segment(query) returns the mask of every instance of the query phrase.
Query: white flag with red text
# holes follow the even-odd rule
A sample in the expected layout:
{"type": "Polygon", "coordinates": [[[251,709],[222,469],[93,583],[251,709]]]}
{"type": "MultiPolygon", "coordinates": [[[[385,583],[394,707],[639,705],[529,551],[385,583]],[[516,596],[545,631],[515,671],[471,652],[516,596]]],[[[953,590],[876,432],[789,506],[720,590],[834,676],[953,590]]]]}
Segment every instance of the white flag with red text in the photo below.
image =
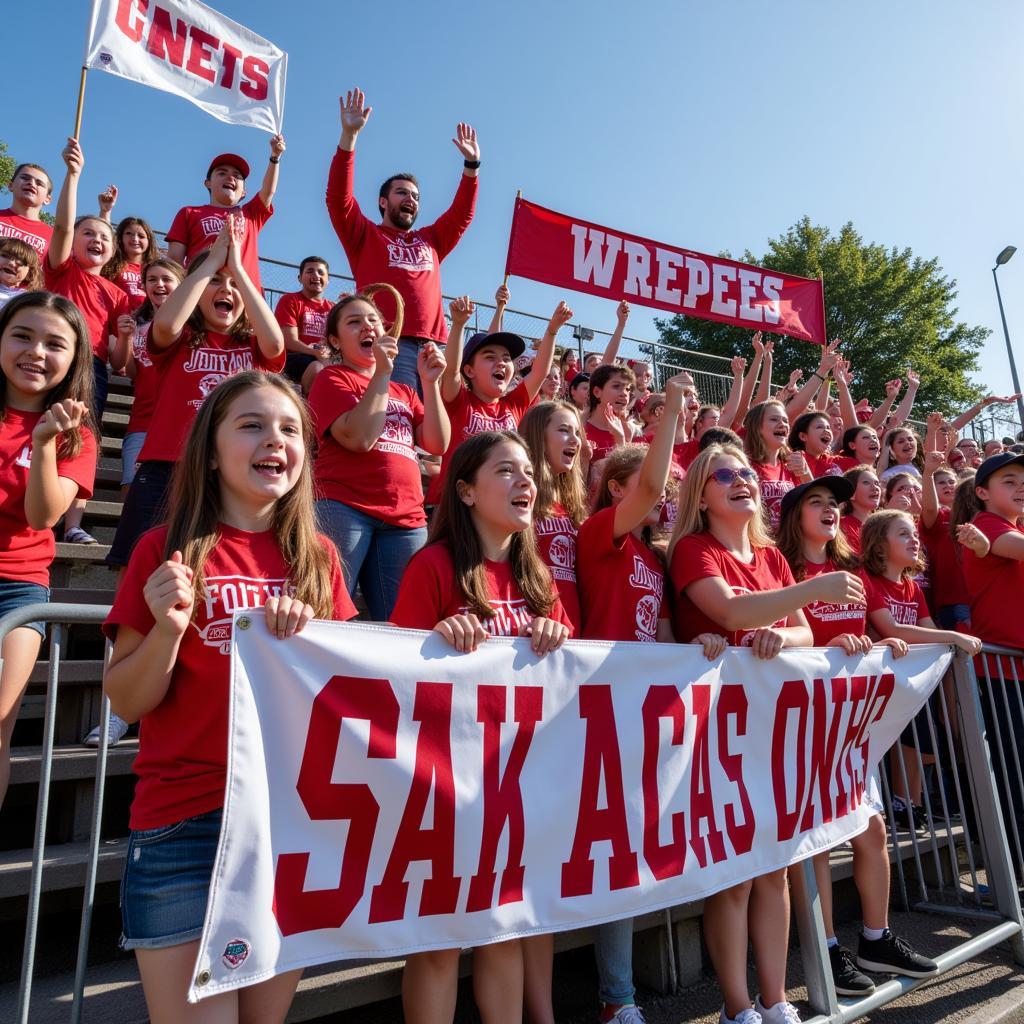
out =
{"type": "Polygon", "coordinates": [[[288,642],[270,636],[261,614],[250,612],[235,617],[228,778],[223,826],[190,1000],[255,983],[285,970],[348,958],[391,957],[434,948],[466,947],[539,932],[564,930],[689,902],[827,849],[861,832],[875,809],[867,798],[870,772],[941,678],[951,659],[948,647],[918,646],[896,661],[887,647],[850,659],[838,648],[792,650],[765,662],[738,648],[709,663],[698,646],[665,644],[573,642],[540,659],[525,640],[491,638],[472,654],[456,654],[438,635],[366,623],[313,623],[288,642]]]}
{"type": "Polygon", "coordinates": [[[222,121],[255,127],[276,134],[282,130],[287,62],[287,54],[255,33],[196,0],[93,0],[84,61],[85,67],[105,71],[186,98],[222,121]]]}

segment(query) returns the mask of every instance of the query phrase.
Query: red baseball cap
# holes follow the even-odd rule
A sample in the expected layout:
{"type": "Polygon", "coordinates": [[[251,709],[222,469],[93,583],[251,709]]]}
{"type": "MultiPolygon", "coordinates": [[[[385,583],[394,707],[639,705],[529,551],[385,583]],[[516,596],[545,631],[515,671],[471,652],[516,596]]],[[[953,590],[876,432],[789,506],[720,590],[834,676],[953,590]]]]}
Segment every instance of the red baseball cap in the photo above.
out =
{"type": "Polygon", "coordinates": [[[243,179],[249,178],[250,168],[248,162],[239,155],[231,153],[224,153],[215,157],[210,163],[207,174],[208,179],[213,171],[217,166],[226,165],[233,167],[240,172],[243,179]]]}

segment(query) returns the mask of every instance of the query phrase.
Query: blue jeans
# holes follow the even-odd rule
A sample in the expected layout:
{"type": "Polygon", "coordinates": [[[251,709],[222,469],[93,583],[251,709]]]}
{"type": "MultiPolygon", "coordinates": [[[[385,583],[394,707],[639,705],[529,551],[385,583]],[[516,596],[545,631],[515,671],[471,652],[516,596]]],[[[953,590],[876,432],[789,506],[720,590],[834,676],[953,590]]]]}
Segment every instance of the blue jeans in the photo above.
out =
{"type": "Polygon", "coordinates": [[[423,339],[411,337],[400,337],[399,342],[399,351],[392,370],[391,380],[412,387],[422,399],[422,388],[418,374],[417,363],[419,348],[424,343],[423,339]]]}
{"type": "Polygon", "coordinates": [[[599,981],[599,998],[602,1003],[613,1005],[631,1004],[634,1000],[635,989],[633,983],[632,961],[633,941],[633,918],[628,918],[599,925],[594,929],[594,949],[599,981]]]}
{"type": "Polygon", "coordinates": [[[386,523],[352,507],[331,499],[321,499],[316,505],[320,527],[336,546],[343,564],[346,583],[352,597],[359,585],[373,621],[387,621],[391,615],[405,568],[411,558],[426,542],[427,527],[405,528],[386,523]]]}

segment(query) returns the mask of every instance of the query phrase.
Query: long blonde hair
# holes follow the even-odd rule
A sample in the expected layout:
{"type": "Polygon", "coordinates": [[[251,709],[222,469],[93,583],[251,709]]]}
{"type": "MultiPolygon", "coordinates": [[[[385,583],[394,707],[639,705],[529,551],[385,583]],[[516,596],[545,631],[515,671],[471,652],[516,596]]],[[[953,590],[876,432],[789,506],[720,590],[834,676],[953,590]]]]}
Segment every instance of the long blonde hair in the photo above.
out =
{"type": "Polygon", "coordinates": [[[295,486],[275,503],[272,528],[282,556],[289,567],[289,581],[297,598],[313,607],[317,618],[328,618],[333,614],[332,559],[318,534],[314,512],[310,447],[313,434],[309,413],[287,382],[277,375],[249,369],[233,375],[221,382],[204,401],[193,422],[180,460],[175,467],[171,483],[165,559],[180,549],[184,563],[192,569],[196,599],[193,616],[205,594],[204,565],[219,539],[222,505],[218,473],[213,467],[216,432],[233,400],[249,389],[268,387],[287,395],[298,411],[307,455],[295,486]]]}
{"type": "MultiPolygon", "coordinates": [[[[751,468],[749,460],[743,450],[736,446],[712,444],[699,454],[688,470],[681,486],[678,500],[679,512],[669,545],[668,556],[670,560],[676,544],[682,537],[709,531],[708,514],[700,508],[704,490],[711,476],[714,460],[724,457],[732,457],[746,467],[751,468]]],[[[763,518],[759,486],[755,493],[756,513],[748,523],[748,538],[752,548],[765,548],[775,546],[769,534],[763,518]]]]}
{"type": "Polygon", "coordinates": [[[554,414],[560,410],[567,410],[575,416],[582,436],[582,427],[579,410],[571,403],[563,401],[543,401],[531,408],[521,420],[518,431],[526,443],[534,469],[534,480],[537,487],[537,496],[534,508],[534,521],[546,518],[552,514],[552,507],[557,503],[565,510],[565,514],[578,528],[588,515],[585,485],[580,452],[571,469],[564,473],[554,474],[548,462],[546,452],[546,430],[554,414]]]}

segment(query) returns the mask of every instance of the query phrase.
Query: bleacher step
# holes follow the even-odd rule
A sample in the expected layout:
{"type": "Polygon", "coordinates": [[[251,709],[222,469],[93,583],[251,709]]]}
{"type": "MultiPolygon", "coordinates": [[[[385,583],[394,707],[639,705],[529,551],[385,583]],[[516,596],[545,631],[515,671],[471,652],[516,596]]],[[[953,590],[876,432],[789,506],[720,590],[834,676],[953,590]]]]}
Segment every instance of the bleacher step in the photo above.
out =
{"type": "MultiPolygon", "coordinates": [[[[60,661],[60,668],[59,679],[61,688],[67,685],[98,684],[102,681],[103,665],[102,660],[78,660],[69,659],[60,661]]],[[[29,679],[29,685],[39,685],[47,682],[50,665],[49,660],[38,660],[34,666],[29,679]]]]}
{"type": "Polygon", "coordinates": [[[123,506],[121,502],[94,500],[89,500],[86,504],[86,517],[93,519],[108,519],[119,520],[122,514],[123,506]]]}
{"type": "MultiPolygon", "coordinates": [[[[54,782],[95,778],[97,749],[77,745],[55,747],[51,777],[54,782]]],[[[11,751],[11,786],[38,782],[40,775],[42,747],[13,747],[11,751]]],[[[138,739],[124,739],[108,751],[107,776],[129,774],[138,750],[138,739]]]]}
{"type": "MultiPolygon", "coordinates": [[[[89,842],[82,841],[63,844],[49,844],[45,849],[43,865],[42,891],[53,891],[84,886],[89,853],[89,842]]],[[[0,899],[23,895],[28,892],[32,866],[32,850],[21,849],[0,852],[0,899]]],[[[100,843],[97,865],[97,882],[117,881],[121,876],[127,844],[127,836],[115,839],[105,840],[100,843]]]]}
{"type": "Polygon", "coordinates": [[[95,545],[58,542],[56,546],[55,561],[60,561],[85,564],[96,563],[103,563],[110,549],[110,545],[100,544],[95,545]]]}

